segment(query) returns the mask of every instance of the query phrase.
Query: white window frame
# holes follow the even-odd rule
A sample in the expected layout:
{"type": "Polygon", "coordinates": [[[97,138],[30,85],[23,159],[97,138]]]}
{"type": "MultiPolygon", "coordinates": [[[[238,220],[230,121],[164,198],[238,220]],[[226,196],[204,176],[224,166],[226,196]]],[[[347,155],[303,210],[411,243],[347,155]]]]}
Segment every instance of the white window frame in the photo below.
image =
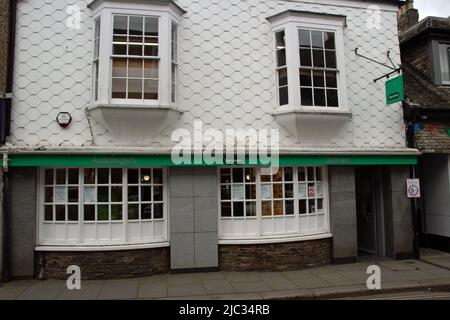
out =
{"type": "Polygon", "coordinates": [[[286,53],[288,80],[288,94],[289,104],[280,106],[279,102],[278,81],[278,74],[275,75],[275,80],[277,84],[276,105],[278,110],[289,109],[308,111],[316,111],[325,110],[328,112],[344,112],[348,111],[348,100],[346,80],[346,70],[344,44],[344,37],[345,17],[331,15],[291,11],[289,11],[268,19],[272,22],[272,31],[274,62],[274,70],[276,70],[275,36],[277,32],[285,30],[286,53]],[[301,106],[300,85],[299,73],[300,67],[299,40],[298,30],[303,29],[315,31],[332,32],[335,34],[337,73],[338,107],[305,106],[301,106]]]}
{"type": "Polygon", "coordinates": [[[94,102],[94,92],[92,95],[91,101],[93,105],[97,104],[110,105],[123,105],[157,107],[164,106],[174,106],[175,104],[171,102],[171,57],[170,53],[171,43],[171,28],[172,22],[179,26],[179,20],[182,12],[171,5],[160,4],[156,3],[140,3],[112,2],[104,1],[103,5],[100,5],[93,10],[93,21],[101,18],[100,41],[99,84],[98,93],[98,100],[94,102]],[[113,15],[122,15],[152,17],[159,19],[159,50],[158,48],[159,63],[158,100],[132,99],[112,99],[112,76],[113,36],[113,15]]]}
{"type": "MultiPolygon", "coordinates": [[[[294,215],[265,216],[267,217],[262,216],[261,179],[261,167],[257,167],[256,176],[256,216],[249,218],[245,216],[237,218],[222,217],[221,214],[221,169],[244,168],[241,166],[228,166],[217,168],[218,198],[218,210],[219,240],[219,244],[240,244],[285,242],[311,240],[331,237],[330,228],[330,218],[328,176],[328,166],[304,166],[309,168],[314,167],[320,167],[322,171],[323,205],[323,214],[317,214],[312,215],[308,214],[299,215],[299,203],[298,186],[300,182],[298,180],[298,168],[304,167],[302,166],[285,166],[293,168],[294,200],[294,215]],[[287,230],[286,226],[287,220],[294,224],[289,232],[275,233],[263,233],[263,220],[272,220],[273,224],[285,223],[284,230],[287,230]],[[243,227],[246,232],[238,234],[224,232],[224,220],[231,221],[234,219],[245,222],[243,227]],[[306,220],[309,226],[311,222],[310,217],[316,217],[323,215],[323,224],[324,228],[307,230],[302,227],[306,220]],[[248,219],[257,223],[257,231],[250,234],[247,232],[249,228],[247,224],[248,219]]],[[[317,219],[315,219],[317,227],[317,219]]]]}
{"type": "Polygon", "coordinates": [[[450,75],[450,43],[443,42],[439,42],[438,47],[438,51],[437,56],[439,67],[440,76],[442,80],[442,84],[447,86],[450,85],[450,80],[444,80],[443,77],[443,71],[444,67],[442,64],[442,62],[440,52],[442,47],[446,48],[447,50],[447,66],[448,70],[447,71],[450,75]]]}
{"type": "MultiPolygon", "coordinates": [[[[168,189],[167,170],[163,167],[105,167],[105,169],[117,168],[122,169],[122,220],[109,220],[99,221],[96,214],[94,221],[84,221],[84,196],[83,192],[84,182],[84,170],[93,168],[95,167],[69,167],[65,168],[47,167],[43,167],[38,169],[37,211],[38,215],[37,224],[37,245],[43,250],[47,250],[44,248],[67,248],[77,250],[92,250],[112,248],[125,248],[136,246],[141,248],[148,247],[162,247],[167,246],[169,241],[168,226],[169,221],[168,212],[168,189]],[[145,220],[141,219],[128,221],[128,182],[127,178],[129,169],[161,169],[163,181],[163,218],[145,220]],[[70,221],[67,219],[63,221],[45,221],[45,171],[48,169],[79,169],[78,188],[79,186],[78,202],[71,204],[78,205],[78,221],[70,221]],[[83,234],[85,225],[95,226],[94,232],[96,240],[86,240],[83,234]],[[113,224],[118,225],[122,228],[121,232],[122,238],[111,238],[113,234],[112,227],[113,224]],[[99,239],[99,224],[109,227],[109,231],[103,227],[103,232],[109,232],[109,240],[104,238],[99,239]],[[151,236],[143,236],[143,227],[151,227],[152,229],[151,236]],[[62,235],[51,238],[45,235],[45,232],[52,232],[55,236],[57,231],[62,235]],[[155,237],[155,223],[158,223],[158,228],[162,229],[162,233],[155,237]],[[69,224],[72,226],[72,234],[78,234],[79,238],[70,238],[69,224]],[[130,230],[138,230],[139,236],[134,235],[130,230]],[[56,225],[58,225],[58,231],[56,225]]],[[[98,205],[97,199],[93,204],[98,205]]],[[[68,200],[63,204],[68,205],[68,200]]]]}

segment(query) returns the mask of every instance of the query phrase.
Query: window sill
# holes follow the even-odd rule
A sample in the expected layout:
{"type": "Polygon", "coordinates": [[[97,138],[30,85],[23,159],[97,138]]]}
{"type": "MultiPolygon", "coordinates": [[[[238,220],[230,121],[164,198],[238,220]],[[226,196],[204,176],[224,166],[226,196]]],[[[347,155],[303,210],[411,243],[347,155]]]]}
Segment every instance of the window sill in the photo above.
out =
{"type": "Polygon", "coordinates": [[[122,104],[96,104],[87,108],[88,114],[104,128],[108,130],[113,137],[122,142],[128,145],[147,144],[162,131],[176,122],[183,112],[174,106],[122,104]]]}
{"type": "Polygon", "coordinates": [[[304,107],[299,108],[285,107],[280,107],[279,109],[272,113],[272,116],[285,128],[294,136],[316,142],[328,141],[335,136],[338,130],[347,122],[352,118],[352,113],[345,108],[326,108],[304,107]]]}
{"type": "Polygon", "coordinates": [[[319,234],[312,235],[296,236],[283,236],[275,237],[264,237],[256,239],[248,239],[244,238],[240,239],[236,238],[232,239],[220,239],[218,243],[224,245],[228,245],[251,244],[261,244],[284,243],[306,241],[316,240],[328,238],[332,237],[332,233],[323,233],[319,234]]]}
{"type": "Polygon", "coordinates": [[[65,245],[59,246],[53,245],[40,245],[35,247],[35,251],[56,251],[60,252],[64,251],[69,252],[80,252],[103,251],[114,251],[131,250],[146,249],[167,247],[170,246],[170,243],[166,241],[166,242],[139,244],[112,245],[100,245],[96,246],[92,245],[89,246],[85,245],[65,245]]]}

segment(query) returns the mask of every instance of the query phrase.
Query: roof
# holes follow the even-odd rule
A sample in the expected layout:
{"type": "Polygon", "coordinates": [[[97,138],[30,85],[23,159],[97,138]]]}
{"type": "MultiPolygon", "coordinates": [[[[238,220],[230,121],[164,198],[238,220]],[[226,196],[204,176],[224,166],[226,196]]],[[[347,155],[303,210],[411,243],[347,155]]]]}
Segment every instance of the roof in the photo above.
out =
{"type": "Polygon", "coordinates": [[[447,35],[450,37],[450,18],[431,17],[427,17],[408,29],[404,31],[399,34],[400,41],[401,45],[406,43],[422,36],[432,33],[436,34],[447,35]]]}
{"type": "Polygon", "coordinates": [[[450,110],[450,95],[448,91],[441,87],[434,85],[429,79],[413,66],[403,61],[402,68],[404,77],[405,99],[409,107],[421,109],[431,109],[450,110]]]}

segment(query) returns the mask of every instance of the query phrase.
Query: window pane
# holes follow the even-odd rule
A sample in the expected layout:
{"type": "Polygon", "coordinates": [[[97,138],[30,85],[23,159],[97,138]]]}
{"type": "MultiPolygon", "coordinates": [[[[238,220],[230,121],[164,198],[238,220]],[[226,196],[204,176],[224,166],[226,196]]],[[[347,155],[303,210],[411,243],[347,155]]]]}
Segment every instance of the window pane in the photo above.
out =
{"type": "Polygon", "coordinates": [[[111,202],[122,202],[122,186],[112,186],[111,189],[111,202]]]}
{"type": "Polygon", "coordinates": [[[316,167],[316,181],[322,181],[322,168],[320,167],[316,167]]]}
{"type": "Polygon", "coordinates": [[[94,221],[95,219],[95,206],[93,205],[84,205],[84,221],[94,221]]]}
{"type": "Polygon", "coordinates": [[[152,219],[152,204],[142,204],[141,207],[141,219],[152,219]]]}
{"type": "Polygon", "coordinates": [[[140,178],[141,185],[142,184],[150,184],[151,182],[151,169],[141,169],[140,178]]]}
{"type": "Polygon", "coordinates": [[[143,35],[143,17],[130,16],[129,19],[129,34],[132,35],[143,35]]]}
{"type": "Polygon", "coordinates": [[[311,106],[313,105],[312,94],[312,89],[308,88],[301,88],[301,105],[306,106],[311,106]]]}
{"type": "Polygon", "coordinates": [[[233,183],[239,182],[243,182],[243,169],[241,168],[234,168],[233,171],[233,183]]]}
{"type": "Polygon", "coordinates": [[[338,94],[337,90],[327,90],[327,102],[328,106],[333,107],[338,107],[339,103],[338,102],[338,94]]]}
{"type": "Polygon", "coordinates": [[[158,98],[158,81],[156,80],[145,80],[144,83],[144,99],[155,100],[159,99],[158,98]]]}
{"type": "Polygon", "coordinates": [[[131,99],[142,99],[142,80],[138,80],[130,79],[128,81],[128,98],[131,99]]]}
{"type": "Polygon", "coordinates": [[[316,213],[315,199],[309,199],[308,202],[308,213],[312,214],[316,213]]]}
{"type": "Polygon", "coordinates": [[[273,177],[273,181],[281,182],[283,178],[282,171],[281,167],[280,169],[279,167],[277,172],[274,172],[273,177]]]}
{"type": "Polygon", "coordinates": [[[449,46],[445,44],[440,44],[439,47],[439,51],[440,61],[441,71],[442,81],[446,81],[446,82],[450,81],[450,68],[449,64],[450,60],[449,46]]]}
{"type": "Polygon", "coordinates": [[[283,215],[283,201],[274,201],[274,215],[276,216],[283,215]]]}
{"type": "Polygon", "coordinates": [[[283,31],[276,33],[276,49],[278,50],[285,49],[286,45],[285,44],[285,32],[283,31]]]}
{"type": "Polygon", "coordinates": [[[299,214],[305,214],[307,213],[306,208],[306,201],[308,200],[299,200],[299,214]]]}
{"type": "Polygon", "coordinates": [[[308,181],[314,181],[315,179],[314,174],[315,168],[313,167],[308,167],[307,169],[307,173],[308,181]]]}
{"type": "Polygon", "coordinates": [[[100,202],[109,202],[109,187],[105,186],[101,187],[98,187],[97,190],[97,201],[100,202]]]}
{"type": "Polygon", "coordinates": [[[127,34],[128,17],[126,16],[114,16],[114,34],[127,34]]]}
{"type": "Polygon", "coordinates": [[[79,169],[69,169],[69,184],[78,184],[79,182],[79,169]]]}
{"type": "Polygon", "coordinates": [[[48,185],[53,185],[54,183],[54,170],[52,169],[49,169],[45,170],[45,184],[48,185]]]}
{"type": "Polygon", "coordinates": [[[153,189],[153,200],[156,201],[163,201],[163,187],[161,186],[155,186],[153,189]]]}
{"type": "Polygon", "coordinates": [[[284,180],[287,181],[292,181],[293,179],[293,168],[289,167],[285,167],[284,169],[283,167],[284,175],[284,180]]]}
{"type": "Polygon", "coordinates": [[[111,183],[114,184],[122,184],[122,169],[114,168],[112,168],[111,171],[111,183]]]}
{"type": "Polygon", "coordinates": [[[224,217],[231,217],[231,203],[229,202],[222,202],[221,205],[221,216],[224,217]]]}
{"type": "Polygon", "coordinates": [[[288,200],[290,201],[285,201],[285,214],[288,215],[293,215],[294,213],[294,201],[292,200],[288,200]]]}
{"type": "Polygon", "coordinates": [[[146,37],[146,42],[144,48],[144,55],[148,57],[157,57],[158,55],[158,44],[157,39],[147,38],[146,37]]]}
{"type": "Polygon", "coordinates": [[[279,99],[280,99],[279,103],[282,107],[282,105],[287,105],[289,103],[288,94],[288,87],[283,87],[279,89],[279,99]]]}
{"type": "Polygon", "coordinates": [[[254,168],[245,168],[245,182],[255,182],[256,180],[256,169],[254,168]]]}
{"type": "Polygon", "coordinates": [[[115,205],[111,205],[111,220],[115,221],[120,220],[122,220],[123,215],[122,212],[122,205],[118,205],[119,204],[115,205]]]}
{"type": "Polygon", "coordinates": [[[256,216],[256,203],[254,202],[246,202],[246,216],[256,216]]]}
{"type": "Polygon", "coordinates": [[[274,199],[278,199],[283,198],[283,185],[281,184],[274,184],[273,187],[273,197],[274,199]]]}
{"type": "Polygon", "coordinates": [[[327,88],[337,88],[337,76],[335,71],[327,71],[326,74],[326,84],[327,88]]]}
{"type": "Polygon", "coordinates": [[[337,67],[336,60],[336,53],[333,51],[327,51],[325,52],[326,60],[326,67],[329,68],[335,68],[337,67]]]}
{"type": "Polygon", "coordinates": [[[233,216],[236,217],[243,217],[244,215],[244,203],[242,202],[234,202],[233,205],[233,216]]]}
{"type": "Polygon", "coordinates": [[[66,182],[66,170],[64,169],[57,169],[56,172],[56,184],[65,184],[66,182]]]}
{"type": "Polygon", "coordinates": [[[150,36],[158,36],[158,18],[154,18],[146,17],[145,20],[145,35],[150,36]]]}
{"type": "Polygon", "coordinates": [[[286,64],[286,50],[284,49],[280,50],[277,50],[277,65],[278,67],[285,66],[286,64]]]}
{"type": "Polygon", "coordinates": [[[308,87],[312,86],[311,75],[311,70],[305,69],[300,69],[300,85],[303,86],[308,86],[308,87]]]}
{"type": "Polygon", "coordinates": [[[221,183],[230,183],[231,181],[231,169],[227,169],[229,168],[225,169],[221,169],[221,183]]]}
{"type": "Polygon", "coordinates": [[[314,70],[313,73],[313,79],[314,87],[323,87],[325,86],[324,79],[324,72],[319,70],[314,70]]]}
{"type": "Polygon", "coordinates": [[[84,184],[95,184],[95,169],[84,169],[84,184]]]}
{"type": "Polygon", "coordinates": [[[269,184],[264,184],[262,185],[261,186],[261,198],[264,199],[272,199],[272,186],[269,184]]]}
{"type": "Polygon", "coordinates": [[[221,199],[224,200],[231,200],[231,186],[229,185],[222,185],[221,188],[221,199]]]}
{"type": "Polygon", "coordinates": [[[139,197],[138,193],[139,187],[135,186],[129,186],[128,189],[128,201],[132,202],[136,202],[139,201],[139,197]]]}
{"type": "Polygon", "coordinates": [[[300,49],[300,60],[301,66],[305,66],[309,67],[312,66],[311,54],[311,50],[309,49],[300,49]]]}
{"type": "Polygon", "coordinates": [[[311,40],[310,31],[308,30],[299,30],[299,41],[300,47],[304,47],[309,48],[311,47],[311,40]]]}
{"type": "Polygon", "coordinates": [[[335,48],[335,36],[333,32],[325,32],[324,35],[325,47],[326,49],[330,49],[334,50],[335,48]]]}
{"type": "Polygon", "coordinates": [[[262,215],[265,216],[271,216],[272,214],[272,202],[270,201],[263,201],[262,204],[262,215]]]}
{"type": "Polygon", "coordinates": [[[144,78],[149,78],[158,79],[158,61],[156,60],[145,60],[144,69],[144,78]]]}
{"type": "Polygon", "coordinates": [[[141,44],[139,45],[134,45],[130,44],[128,47],[128,55],[133,56],[142,56],[143,52],[143,48],[141,44]]]}
{"type": "Polygon", "coordinates": [[[78,221],[78,205],[69,205],[68,208],[68,220],[71,221],[78,221]]]}
{"type": "Polygon", "coordinates": [[[129,204],[128,207],[128,220],[138,220],[139,218],[139,205],[135,204],[129,204]]]}
{"type": "Polygon", "coordinates": [[[79,188],[77,187],[68,187],[68,201],[74,203],[79,201],[79,188]]]}
{"type": "Polygon", "coordinates": [[[298,197],[301,198],[306,198],[307,196],[307,188],[306,183],[299,183],[298,188],[298,197]]]}
{"type": "Polygon", "coordinates": [[[53,221],[53,206],[51,205],[46,205],[45,207],[45,211],[44,220],[47,221],[53,221]]]}
{"type": "Polygon", "coordinates": [[[321,89],[314,89],[314,105],[317,106],[326,106],[325,95],[325,90],[321,89]]]}
{"type": "Polygon", "coordinates": [[[145,201],[147,202],[151,201],[151,187],[149,186],[142,186],[141,189],[141,201],[145,201]]]}
{"type": "Polygon", "coordinates": [[[162,169],[153,169],[153,183],[156,184],[162,184],[163,182],[163,173],[162,169]]]}
{"type": "Polygon", "coordinates": [[[46,187],[45,190],[45,202],[48,203],[52,203],[53,201],[53,187],[46,187]]]}
{"type": "Polygon", "coordinates": [[[287,198],[292,198],[294,197],[293,188],[293,184],[285,184],[284,188],[285,190],[284,197],[287,198]]]}
{"type": "Polygon", "coordinates": [[[157,203],[152,207],[154,208],[153,217],[155,219],[162,219],[163,217],[163,204],[161,203],[157,203]]]}
{"type": "Polygon", "coordinates": [[[318,199],[317,202],[317,211],[319,212],[323,212],[323,199],[318,199]]]}
{"type": "Polygon", "coordinates": [[[131,184],[138,184],[138,169],[128,169],[128,183],[131,184]]]}
{"type": "Polygon", "coordinates": [[[306,181],[305,168],[303,167],[299,167],[298,170],[298,180],[301,181],[306,181]]]}
{"type": "Polygon", "coordinates": [[[55,206],[56,212],[56,221],[64,221],[66,220],[65,213],[65,205],[57,205],[55,206]]]}
{"type": "Polygon", "coordinates": [[[98,184],[109,184],[109,169],[105,168],[99,168],[98,171],[98,184]]]}
{"type": "Polygon", "coordinates": [[[245,186],[246,190],[245,192],[246,194],[246,199],[256,199],[256,185],[247,185],[245,186]]]}
{"type": "Polygon", "coordinates": [[[102,221],[109,220],[109,212],[108,205],[97,205],[97,219],[98,221],[102,221]]]}
{"type": "Polygon", "coordinates": [[[282,69],[278,71],[279,85],[280,87],[285,86],[288,84],[287,71],[287,69],[282,69]]]}
{"type": "Polygon", "coordinates": [[[316,67],[322,68],[325,66],[324,61],[324,51],[322,50],[313,50],[313,66],[316,67]]]}
{"type": "Polygon", "coordinates": [[[128,77],[135,78],[142,78],[143,76],[143,60],[141,59],[129,59],[128,64],[128,77]]]}
{"type": "MultiPolygon", "coordinates": [[[[121,42],[122,43],[114,43],[113,46],[113,54],[116,55],[126,55],[127,53],[127,48],[126,44],[121,42]]],[[[123,39],[115,39],[118,40],[118,41],[123,39]]]]}
{"type": "Polygon", "coordinates": [[[315,48],[323,48],[323,44],[322,33],[321,31],[311,31],[312,47],[315,48]]]}
{"type": "Polygon", "coordinates": [[[112,98],[121,99],[125,99],[126,97],[126,80],[124,79],[112,79],[112,98]]]}

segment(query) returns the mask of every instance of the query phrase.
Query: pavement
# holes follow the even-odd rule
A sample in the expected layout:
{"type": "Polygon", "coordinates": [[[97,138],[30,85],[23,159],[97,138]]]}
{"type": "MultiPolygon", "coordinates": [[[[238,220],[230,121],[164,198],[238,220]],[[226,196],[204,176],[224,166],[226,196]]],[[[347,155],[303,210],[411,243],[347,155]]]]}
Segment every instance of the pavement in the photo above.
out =
{"type": "Polygon", "coordinates": [[[440,251],[428,248],[421,248],[420,252],[421,260],[422,260],[431,264],[445,268],[449,269],[450,271],[450,253],[440,251]]]}
{"type": "Polygon", "coordinates": [[[70,299],[81,300],[108,299],[152,299],[205,300],[249,300],[272,299],[322,299],[365,296],[369,294],[383,294],[408,291],[421,291],[425,290],[450,288],[450,270],[426,262],[415,260],[396,261],[386,258],[367,258],[358,263],[343,265],[332,265],[295,271],[273,272],[225,272],[174,274],[169,274],[140,278],[113,280],[82,280],[81,285],[81,290],[67,290],[65,280],[23,280],[0,284],[0,299],[34,300],[39,299],[51,300],[70,299]],[[367,267],[374,264],[379,265],[381,272],[381,290],[369,290],[366,285],[368,276],[367,267]]]}

